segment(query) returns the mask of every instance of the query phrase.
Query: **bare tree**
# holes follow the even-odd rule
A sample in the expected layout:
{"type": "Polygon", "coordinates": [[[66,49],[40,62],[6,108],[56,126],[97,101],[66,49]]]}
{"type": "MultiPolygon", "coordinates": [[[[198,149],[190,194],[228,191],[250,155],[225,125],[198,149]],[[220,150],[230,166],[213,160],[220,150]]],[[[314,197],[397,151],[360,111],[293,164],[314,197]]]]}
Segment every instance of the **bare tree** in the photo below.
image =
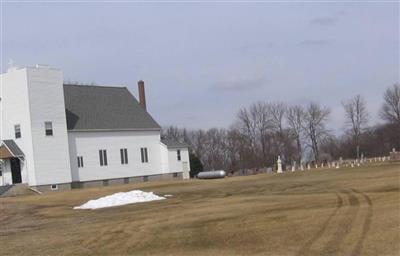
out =
{"type": "MultiPolygon", "coordinates": [[[[280,102],[276,103],[258,102],[253,104],[248,108],[241,109],[238,113],[234,127],[239,131],[248,142],[248,147],[247,152],[250,151],[252,155],[245,158],[249,160],[245,166],[249,168],[264,166],[274,163],[278,154],[280,154],[284,160],[292,160],[295,150],[289,130],[285,128],[285,115],[287,108],[285,104],[280,102]]],[[[246,151],[240,151],[245,155],[246,155],[246,151]]]]}
{"type": "Polygon", "coordinates": [[[314,158],[315,161],[319,161],[320,154],[319,150],[319,146],[322,140],[328,135],[328,131],[325,126],[325,124],[328,119],[330,112],[330,110],[315,103],[311,102],[306,109],[303,127],[306,134],[309,140],[309,146],[311,147],[314,158]]]}
{"type": "Polygon", "coordinates": [[[250,107],[250,111],[252,114],[255,124],[255,125],[257,136],[258,141],[261,148],[261,163],[265,163],[267,156],[268,148],[267,150],[268,144],[268,132],[272,127],[270,113],[268,104],[264,102],[259,102],[255,104],[254,104],[250,107]]]}
{"type": "Polygon", "coordinates": [[[286,129],[285,131],[284,125],[284,121],[285,115],[287,108],[286,104],[281,102],[277,102],[269,104],[269,112],[270,110],[272,128],[274,132],[273,142],[275,147],[275,154],[281,155],[284,161],[290,159],[289,152],[287,151],[288,147],[288,133],[286,129]]]}
{"type": "Polygon", "coordinates": [[[245,147],[249,150],[252,157],[251,156],[252,159],[255,155],[257,150],[256,148],[257,134],[256,123],[255,123],[253,115],[246,108],[240,109],[236,117],[236,122],[234,126],[235,126],[240,133],[244,136],[245,140],[245,142],[244,147],[245,147]]]}
{"type": "Polygon", "coordinates": [[[382,155],[394,148],[400,148],[400,112],[399,108],[400,98],[399,84],[386,89],[384,96],[385,102],[380,114],[383,119],[390,122],[372,127],[367,127],[368,116],[365,102],[362,97],[358,95],[342,103],[346,113],[346,124],[351,135],[347,134],[343,136],[331,136],[326,126],[330,113],[329,109],[315,103],[310,103],[307,107],[296,106],[288,107],[283,103],[256,102],[246,108],[240,109],[232,126],[228,129],[205,129],[188,130],[175,127],[164,127],[162,135],[190,145],[190,151],[196,155],[204,165],[205,169],[222,169],[233,171],[270,166],[275,163],[278,153],[288,163],[295,160],[301,162],[302,158],[308,155],[317,161],[328,159],[336,159],[341,156],[348,157],[354,157],[353,146],[361,145],[366,156],[382,155]]]}
{"type": "Polygon", "coordinates": [[[352,98],[346,101],[342,101],[342,105],[345,111],[346,124],[353,139],[354,144],[356,148],[356,157],[359,158],[360,156],[359,150],[360,144],[360,137],[362,133],[365,129],[368,122],[368,113],[365,100],[359,95],[357,95],[352,98]]]}
{"type": "Polygon", "coordinates": [[[182,136],[182,129],[177,128],[179,127],[172,126],[171,126],[164,128],[162,131],[162,136],[179,141],[181,140],[182,136]]]}
{"type": "Polygon", "coordinates": [[[384,103],[380,112],[380,115],[382,119],[387,121],[391,123],[396,123],[400,124],[400,86],[399,84],[395,84],[391,87],[387,88],[384,94],[384,103]]]}
{"type": "Polygon", "coordinates": [[[203,141],[206,150],[203,154],[205,158],[205,167],[215,170],[222,169],[228,165],[228,158],[229,156],[227,150],[227,131],[224,129],[210,128],[212,129],[207,130],[205,134],[205,141],[203,141]]]}
{"type": "Polygon", "coordinates": [[[305,112],[302,106],[292,106],[288,108],[286,117],[290,128],[290,131],[296,142],[297,150],[297,160],[299,164],[300,162],[301,164],[303,151],[302,150],[301,140],[303,129],[304,120],[305,116],[305,112]]]}
{"type": "Polygon", "coordinates": [[[251,153],[249,165],[245,167],[254,167],[260,165],[265,164],[267,157],[268,149],[268,132],[272,127],[271,123],[271,119],[269,109],[269,105],[264,102],[258,102],[251,105],[248,110],[245,108],[240,110],[237,116],[235,126],[238,131],[247,138],[247,142],[248,149],[251,153]]]}
{"type": "Polygon", "coordinates": [[[191,132],[191,147],[194,152],[199,158],[203,164],[204,166],[205,162],[205,154],[206,150],[204,142],[206,141],[206,133],[204,130],[200,129],[193,132],[191,132]]]}
{"type": "Polygon", "coordinates": [[[276,102],[278,103],[273,103],[269,105],[269,110],[271,114],[271,118],[272,124],[274,129],[280,133],[283,133],[283,125],[285,114],[287,110],[287,106],[284,103],[280,102],[276,102]]]}

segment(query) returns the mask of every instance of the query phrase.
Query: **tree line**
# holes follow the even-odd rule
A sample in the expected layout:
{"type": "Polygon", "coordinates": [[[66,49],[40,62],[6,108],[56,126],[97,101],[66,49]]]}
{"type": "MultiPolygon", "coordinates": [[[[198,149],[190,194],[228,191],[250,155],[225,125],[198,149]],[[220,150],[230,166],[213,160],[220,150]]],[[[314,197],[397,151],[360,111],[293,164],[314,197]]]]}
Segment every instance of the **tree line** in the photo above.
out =
{"type": "Polygon", "coordinates": [[[228,129],[218,128],[190,130],[171,126],[164,129],[162,135],[190,145],[191,161],[196,166],[191,166],[194,174],[200,170],[217,170],[221,169],[231,171],[268,167],[274,165],[279,154],[283,163],[290,165],[296,163],[331,161],[340,158],[355,158],[388,155],[392,148],[400,149],[400,84],[395,84],[385,90],[383,97],[383,103],[378,115],[384,123],[369,125],[370,115],[367,109],[367,103],[360,94],[341,102],[345,113],[345,131],[339,136],[335,136],[327,125],[330,119],[331,112],[329,108],[314,102],[310,102],[306,105],[289,105],[283,102],[256,102],[238,111],[234,121],[228,129]]]}

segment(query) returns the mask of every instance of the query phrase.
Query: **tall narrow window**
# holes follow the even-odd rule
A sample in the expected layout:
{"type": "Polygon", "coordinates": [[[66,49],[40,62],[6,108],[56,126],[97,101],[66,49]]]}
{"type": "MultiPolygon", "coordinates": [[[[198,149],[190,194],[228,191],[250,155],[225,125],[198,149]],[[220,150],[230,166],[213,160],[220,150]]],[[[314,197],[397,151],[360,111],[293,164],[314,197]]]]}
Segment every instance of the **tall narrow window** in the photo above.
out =
{"type": "Polygon", "coordinates": [[[178,148],[177,153],[177,160],[180,161],[181,161],[181,152],[178,148]]]}
{"type": "Polygon", "coordinates": [[[124,149],[120,149],[121,163],[122,164],[128,164],[128,155],[127,150],[125,147],[124,149]]]}
{"type": "Polygon", "coordinates": [[[83,157],[82,156],[78,156],[77,158],[78,162],[78,168],[80,168],[84,167],[83,161],[83,157]]]}
{"type": "Polygon", "coordinates": [[[53,131],[52,122],[45,122],[45,135],[47,136],[51,136],[53,135],[53,131]]]}
{"type": "Polygon", "coordinates": [[[147,148],[141,148],[141,159],[142,163],[147,163],[148,161],[148,153],[147,148]]]}
{"type": "Polygon", "coordinates": [[[15,137],[16,139],[21,138],[21,128],[19,124],[18,125],[14,125],[15,135],[15,137]]]}
{"type": "Polygon", "coordinates": [[[125,163],[128,164],[128,156],[127,149],[125,149],[124,154],[125,159],[125,163]]]}
{"type": "Polygon", "coordinates": [[[107,158],[107,151],[105,150],[103,150],[104,156],[104,165],[107,166],[108,165],[107,158]]]}
{"type": "Polygon", "coordinates": [[[107,160],[107,151],[103,149],[104,150],[99,150],[99,154],[100,166],[106,166],[108,165],[107,160]]]}

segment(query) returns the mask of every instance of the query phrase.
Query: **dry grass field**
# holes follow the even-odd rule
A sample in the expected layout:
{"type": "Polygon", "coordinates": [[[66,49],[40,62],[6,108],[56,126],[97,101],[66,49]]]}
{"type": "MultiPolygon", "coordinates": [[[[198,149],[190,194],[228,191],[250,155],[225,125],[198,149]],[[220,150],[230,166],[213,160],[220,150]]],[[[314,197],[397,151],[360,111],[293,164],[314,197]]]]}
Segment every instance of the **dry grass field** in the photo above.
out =
{"type": "Polygon", "coordinates": [[[20,197],[0,199],[0,255],[381,255],[400,255],[400,163],[384,163],[355,168],[329,169],[281,174],[262,174],[253,176],[229,178],[218,180],[200,180],[133,184],[20,197]],[[89,200],[113,193],[134,189],[152,191],[159,195],[172,194],[172,198],[164,200],[96,210],[75,210],[71,208],[89,200]]]}

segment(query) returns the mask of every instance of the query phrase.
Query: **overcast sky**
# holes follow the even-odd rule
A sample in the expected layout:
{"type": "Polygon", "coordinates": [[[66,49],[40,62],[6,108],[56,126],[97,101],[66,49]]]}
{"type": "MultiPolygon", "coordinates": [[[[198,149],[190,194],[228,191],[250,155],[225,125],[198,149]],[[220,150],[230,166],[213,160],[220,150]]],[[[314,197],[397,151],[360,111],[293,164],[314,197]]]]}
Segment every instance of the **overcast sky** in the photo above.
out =
{"type": "Polygon", "coordinates": [[[142,78],[146,84],[148,110],[162,126],[173,125],[190,128],[229,127],[239,108],[247,106],[256,101],[284,101],[290,104],[305,104],[312,100],[332,108],[331,127],[336,130],[342,128],[344,120],[340,101],[360,93],[367,100],[370,113],[374,123],[378,121],[377,113],[382,101],[382,95],[385,88],[399,81],[399,3],[269,3],[46,3],[4,3],[2,13],[2,73],[6,70],[10,58],[18,66],[46,64],[63,69],[65,81],[94,82],[99,85],[125,85],[137,96],[137,81],[142,78]]]}

